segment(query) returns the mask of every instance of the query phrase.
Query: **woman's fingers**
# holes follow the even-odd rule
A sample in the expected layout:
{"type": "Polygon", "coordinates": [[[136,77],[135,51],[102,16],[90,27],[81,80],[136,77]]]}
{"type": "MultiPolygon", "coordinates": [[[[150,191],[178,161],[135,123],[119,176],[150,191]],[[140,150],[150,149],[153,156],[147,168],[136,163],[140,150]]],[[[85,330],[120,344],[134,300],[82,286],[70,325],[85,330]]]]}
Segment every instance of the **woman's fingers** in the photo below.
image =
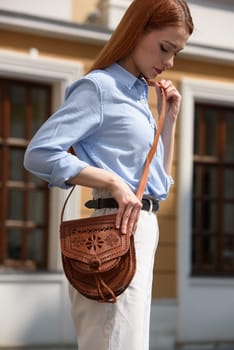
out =
{"type": "Polygon", "coordinates": [[[133,233],[134,234],[136,230],[137,225],[139,218],[141,207],[134,207],[132,211],[132,213],[131,218],[129,218],[127,230],[127,232],[133,233]]]}
{"type": "Polygon", "coordinates": [[[134,205],[136,206],[127,206],[127,208],[122,218],[121,228],[121,232],[124,233],[133,233],[133,228],[136,226],[138,218],[139,215],[138,215],[141,208],[139,205],[134,205]]]}
{"type": "Polygon", "coordinates": [[[123,234],[132,233],[133,228],[136,226],[140,210],[142,206],[141,202],[127,184],[121,180],[114,184],[112,191],[113,198],[117,201],[118,205],[118,209],[116,219],[116,228],[120,229],[123,234]]]}
{"type": "Polygon", "coordinates": [[[136,227],[139,216],[139,213],[142,205],[140,201],[138,201],[138,202],[134,204],[130,203],[126,206],[119,206],[119,209],[117,213],[116,223],[116,227],[120,229],[123,234],[129,233],[133,233],[134,232],[134,228],[136,227]]]}
{"type": "Polygon", "coordinates": [[[123,210],[123,214],[121,220],[121,224],[120,228],[122,233],[125,234],[128,232],[128,224],[132,217],[132,207],[131,205],[127,205],[124,211],[123,210]]]}
{"type": "MultiPolygon", "coordinates": [[[[159,82],[156,83],[156,90],[159,91],[158,87],[163,87],[166,95],[167,103],[167,113],[174,119],[176,119],[177,116],[180,108],[181,96],[176,88],[173,84],[171,80],[164,80],[164,79],[159,82]]],[[[159,100],[160,101],[161,101],[160,97],[159,100]]]]}

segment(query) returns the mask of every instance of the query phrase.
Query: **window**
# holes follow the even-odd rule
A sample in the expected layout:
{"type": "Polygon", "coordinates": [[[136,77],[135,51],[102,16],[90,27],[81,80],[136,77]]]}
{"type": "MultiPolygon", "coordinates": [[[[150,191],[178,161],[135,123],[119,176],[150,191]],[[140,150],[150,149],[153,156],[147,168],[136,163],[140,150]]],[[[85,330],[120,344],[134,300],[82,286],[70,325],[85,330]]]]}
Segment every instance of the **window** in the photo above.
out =
{"type": "Polygon", "coordinates": [[[194,137],[193,176],[192,234],[192,276],[234,276],[234,227],[233,223],[234,213],[234,108],[230,107],[216,106],[203,103],[195,103],[194,137]]]}
{"type": "Polygon", "coordinates": [[[0,188],[1,198],[0,215],[1,219],[0,226],[0,266],[18,269],[43,269],[47,268],[48,242],[49,193],[47,184],[26,171],[23,166],[23,159],[25,150],[30,139],[35,132],[51,112],[51,89],[50,85],[4,79],[0,79],[0,157],[1,161],[0,172],[0,188]]]}

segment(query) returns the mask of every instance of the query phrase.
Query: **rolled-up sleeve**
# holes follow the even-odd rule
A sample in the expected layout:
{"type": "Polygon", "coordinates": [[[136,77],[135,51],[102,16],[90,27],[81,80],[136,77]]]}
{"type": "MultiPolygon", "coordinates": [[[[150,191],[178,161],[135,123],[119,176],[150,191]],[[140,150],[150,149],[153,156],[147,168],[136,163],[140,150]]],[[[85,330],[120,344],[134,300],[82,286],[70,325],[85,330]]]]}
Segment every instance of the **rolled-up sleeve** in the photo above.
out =
{"type": "Polygon", "coordinates": [[[48,182],[50,187],[56,186],[62,188],[70,187],[66,182],[72,177],[76,176],[83,169],[90,164],[81,160],[75,155],[68,152],[69,148],[94,133],[100,126],[102,122],[102,98],[100,89],[94,81],[88,78],[83,78],[70,86],[66,93],[65,101],[61,107],[45,122],[33,137],[26,150],[24,160],[24,165],[27,170],[39,177],[48,182]]]}

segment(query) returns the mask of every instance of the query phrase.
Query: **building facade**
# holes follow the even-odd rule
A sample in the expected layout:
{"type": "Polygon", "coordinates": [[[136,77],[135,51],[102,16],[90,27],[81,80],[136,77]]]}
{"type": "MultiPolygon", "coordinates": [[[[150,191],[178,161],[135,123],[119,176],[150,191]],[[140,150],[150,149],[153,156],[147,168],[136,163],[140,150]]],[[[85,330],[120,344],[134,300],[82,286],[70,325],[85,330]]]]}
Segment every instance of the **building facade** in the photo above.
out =
{"type": "MultiPolygon", "coordinates": [[[[33,0],[0,0],[0,148],[1,170],[0,191],[1,195],[0,224],[0,304],[2,312],[0,318],[0,347],[10,346],[71,344],[75,342],[75,334],[70,315],[66,281],[62,272],[59,247],[59,230],[60,214],[66,191],[56,189],[48,190],[47,185],[23,170],[23,155],[30,138],[44,120],[62,103],[66,87],[85,73],[110,36],[131,0],[48,0],[44,3],[33,0]]],[[[182,106],[176,134],[176,148],[173,166],[174,185],[167,200],[161,204],[159,213],[160,241],[155,263],[155,274],[153,292],[151,336],[151,349],[160,349],[173,344],[193,343],[234,342],[234,231],[233,226],[234,204],[234,25],[234,1],[188,0],[195,23],[195,31],[183,53],[178,56],[173,69],[164,73],[162,77],[173,81],[182,94],[182,106]]],[[[91,195],[89,190],[77,189],[71,200],[66,212],[66,218],[89,215],[82,204],[91,195]]],[[[154,111],[155,103],[153,93],[150,97],[150,103],[154,111]]]]}

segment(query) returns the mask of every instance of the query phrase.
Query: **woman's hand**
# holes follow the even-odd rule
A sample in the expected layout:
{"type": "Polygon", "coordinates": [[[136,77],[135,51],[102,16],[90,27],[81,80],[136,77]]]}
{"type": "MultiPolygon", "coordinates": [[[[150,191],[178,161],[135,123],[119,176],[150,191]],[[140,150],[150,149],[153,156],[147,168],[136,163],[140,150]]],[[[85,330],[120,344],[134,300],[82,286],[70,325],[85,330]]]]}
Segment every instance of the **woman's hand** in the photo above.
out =
{"type": "Polygon", "coordinates": [[[120,180],[115,185],[111,190],[113,198],[117,201],[119,207],[118,209],[116,221],[116,227],[120,229],[123,234],[129,233],[133,233],[135,232],[140,212],[142,205],[141,201],[139,200],[127,184],[120,180]]]}
{"type": "Polygon", "coordinates": [[[162,81],[156,83],[156,90],[158,98],[158,107],[159,111],[161,110],[161,106],[162,98],[160,90],[160,86],[164,88],[167,102],[167,106],[166,115],[167,119],[170,118],[172,122],[175,122],[179,113],[181,101],[181,96],[178,91],[173,84],[171,80],[160,80],[162,81]]]}
{"type": "Polygon", "coordinates": [[[78,175],[70,179],[69,179],[68,183],[78,185],[94,188],[101,189],[105,189],[111,192],[112,196],[117,202],[119,207],[118,209],[116,221],[116,227],[120,229],[122,233],[134,233],[136,228],[137,223],[142,205],[141,201],[139,200],[131,189],[120,177],[103,169],[96,168],[91,166],[88,166],[81,171],[78,175]]]}

